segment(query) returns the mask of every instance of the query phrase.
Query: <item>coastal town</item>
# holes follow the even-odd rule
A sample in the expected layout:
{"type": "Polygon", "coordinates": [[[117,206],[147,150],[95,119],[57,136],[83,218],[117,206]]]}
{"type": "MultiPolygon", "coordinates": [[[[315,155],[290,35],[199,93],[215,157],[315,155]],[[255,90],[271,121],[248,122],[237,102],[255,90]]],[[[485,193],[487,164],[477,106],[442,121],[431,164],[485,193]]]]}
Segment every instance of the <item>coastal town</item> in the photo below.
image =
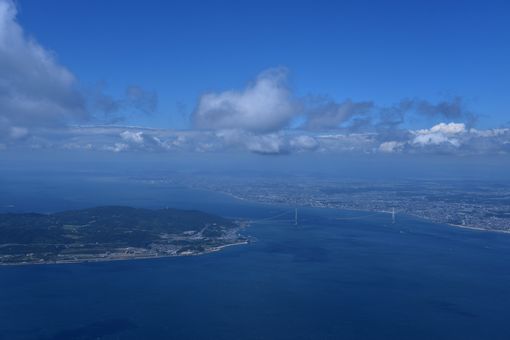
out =
{"type": "Polygon", "coordinates": [[[135,180],[170,185],[185,184],[192,188],[209,190],[226,194],[239,199],[262,203],[295,206],[329,208],[343,210],[356,210],[378,212],[388,212],[414,216],[435,222],[476,229],[505,232],[510,232],[510,188],[509,184],[486,181],[428,180],[373,181],[327,179],[308,177],[271,178],[263,177],[227,177],[173,176],[166,178],[137,179],[135,180]]]}

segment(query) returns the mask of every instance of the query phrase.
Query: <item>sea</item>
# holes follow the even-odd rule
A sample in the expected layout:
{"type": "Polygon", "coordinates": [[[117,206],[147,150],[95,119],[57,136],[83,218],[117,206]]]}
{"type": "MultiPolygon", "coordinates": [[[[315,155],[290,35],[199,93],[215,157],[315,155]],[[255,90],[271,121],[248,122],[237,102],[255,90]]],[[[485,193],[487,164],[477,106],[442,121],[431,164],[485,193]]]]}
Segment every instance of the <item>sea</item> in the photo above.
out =
{"type": "Polygon", "coordinates": [[[170,206],[177,208],[198,209],[229,217],[254,221],[242,232],[252,240],[249,244],[228,247],[218,252],[199,256],[73,264],[0,266],[0,339],[243,339],[510,339],[510,235],[451,227],[397,214],[395,223],[385,214],[298,207],[298,225],[294,220],[294,207],[258,204],[211,192],[157,184],[120,184],[106,178],[86,185],[61,180],[56,184],[32,184],[28,190],[16,185],[1,188],[0,204],[3,211],[29,211],[46,212],[109,204],[118,204],[154,208],[170,206]]]}

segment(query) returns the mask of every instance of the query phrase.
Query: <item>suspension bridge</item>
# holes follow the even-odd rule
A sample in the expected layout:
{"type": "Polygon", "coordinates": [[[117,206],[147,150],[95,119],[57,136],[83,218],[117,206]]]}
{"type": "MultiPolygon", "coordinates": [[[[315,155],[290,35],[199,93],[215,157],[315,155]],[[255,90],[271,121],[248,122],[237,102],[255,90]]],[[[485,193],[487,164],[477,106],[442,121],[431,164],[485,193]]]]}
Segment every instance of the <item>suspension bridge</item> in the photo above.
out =
{"type": "Polygon", "coordinates": [[[298,225],[298,211],[296,207],[294,210],[287,210],[279,213],[275,215],[263,218],[252,220],[251,219],[251,223],[262,223],[268,221],[272,221],[277,220],[280,222],[287,222],[295,224],[293,225],[298,225]],[[285,217],[287,218],[282,218],[285,217]]]}
{"type": "MultiPolygon", "coordinates": [[[[271,216],[263,218],[252,220],[251,223],[263,223],[269,221],[289,222],[297,226],[299,225],[298,214],[298,209],[294,208],[293,210],[287,210],[271,216]]],[[[384,214],[388,214],[391,216],[391,220],[393,224],[396,222],[396,211],[393,207],[391,211],[377,211],[362,215],[341,217],[336,217],[335,220],[356,220],[369,218],[378,215],[384,214]]]]}
{"type": "Polygon", "coordinates": [[[392,224],[396,222],[396,211],[393,207],[391,211],[376,211],[372,213],[364,215],[358,216],[340,217],[334,218],[337,220],[352,220],[363,219],[378,215],[385,214],[389,214],[391,217],[392,224]]]}

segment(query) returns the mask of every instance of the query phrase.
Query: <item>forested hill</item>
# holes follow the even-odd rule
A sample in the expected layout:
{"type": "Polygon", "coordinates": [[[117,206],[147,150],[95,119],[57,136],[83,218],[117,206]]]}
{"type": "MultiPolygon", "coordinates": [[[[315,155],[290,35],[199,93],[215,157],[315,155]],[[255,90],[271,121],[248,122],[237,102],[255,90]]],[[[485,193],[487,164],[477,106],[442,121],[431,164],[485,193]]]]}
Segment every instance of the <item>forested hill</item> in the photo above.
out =
{"type": "Polygon", "coordinates": [[[2,262],[20,256],[26,261],[28,254],[34,254],[37,259],[45,258],[44,253],[54,260],[57,255],[66,257],[66,254],[105,254],[131,247],[145,249],[158,249],[155,254],[160,254],[163,247],[166,252],[177,252],[184,247],[206,251],[208,247],[220,246],[234,239],[232,232],[238,225],[232,221],[216,215],[194,210],[164,209],[155,210],[118,206],[103,206],[88,209],[68,211],[50,214],[24,213],[12,213],[0,214],[0,256],[6,255],[2,262]]]}

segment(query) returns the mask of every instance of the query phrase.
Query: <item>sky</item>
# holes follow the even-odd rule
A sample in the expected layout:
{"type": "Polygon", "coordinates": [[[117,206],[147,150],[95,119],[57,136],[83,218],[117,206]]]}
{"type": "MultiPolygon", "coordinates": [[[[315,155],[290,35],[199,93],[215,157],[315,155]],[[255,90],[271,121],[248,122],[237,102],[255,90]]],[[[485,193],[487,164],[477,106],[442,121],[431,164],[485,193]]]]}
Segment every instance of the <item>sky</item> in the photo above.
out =
{"type": "Polygon", "coordinates": [[[145,154],[190,156],[196,154],[285,156],[318,154],[334,157],[378,157],[398,154],[405,158],[446,156],[478,158],[495,157],[507,159],[510,151],[510,19],[510,3],[502,1],[132,1],[0,0],[0,153],[21,156],[38,152],[60,153],[67,151],[95,154],[145,154]]]}

